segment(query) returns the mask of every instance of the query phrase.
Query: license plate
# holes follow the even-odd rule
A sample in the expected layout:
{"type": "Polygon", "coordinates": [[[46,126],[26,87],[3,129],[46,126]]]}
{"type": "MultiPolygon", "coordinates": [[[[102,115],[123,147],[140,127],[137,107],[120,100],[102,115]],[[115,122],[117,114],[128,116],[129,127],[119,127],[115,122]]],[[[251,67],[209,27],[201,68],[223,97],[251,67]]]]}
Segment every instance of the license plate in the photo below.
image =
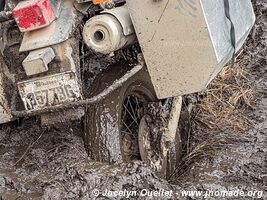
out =
{"type": "Polygon", "coordinates": [[[81,95],[77,77],[74,72],[65,72],[67,73],[62,73],[35,79],[33,79],[21,82],[18,83],[18,89],[26,110],[37,110],[48,107],[65,103],[66,102],[72,102],[80,100],[82,96],[81,95]]]}

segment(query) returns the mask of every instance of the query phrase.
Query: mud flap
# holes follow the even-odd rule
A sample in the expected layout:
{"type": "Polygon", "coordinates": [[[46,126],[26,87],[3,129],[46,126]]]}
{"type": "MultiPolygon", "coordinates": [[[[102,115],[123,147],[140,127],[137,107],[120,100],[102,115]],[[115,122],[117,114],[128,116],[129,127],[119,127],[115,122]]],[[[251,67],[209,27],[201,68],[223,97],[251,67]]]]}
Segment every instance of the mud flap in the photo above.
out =
{"type": "MultiPolygon", "coordinates": [[[[230,34],[231,25],[225,14],[224,0],[165,0],[167,1],[159,0],[126,0],[139,42],[141,46],[147,66],[149,72],[158,97],[161,99],[174,96],[179,96],[204,90],[210,82],[231,59],[234,51],[230,34]]],[[[241,48],[251,29],[255,21],[255,17],[250,0],[229,0],[229,6],[231,18],[236,29],[236,52],[241,48]]]]}

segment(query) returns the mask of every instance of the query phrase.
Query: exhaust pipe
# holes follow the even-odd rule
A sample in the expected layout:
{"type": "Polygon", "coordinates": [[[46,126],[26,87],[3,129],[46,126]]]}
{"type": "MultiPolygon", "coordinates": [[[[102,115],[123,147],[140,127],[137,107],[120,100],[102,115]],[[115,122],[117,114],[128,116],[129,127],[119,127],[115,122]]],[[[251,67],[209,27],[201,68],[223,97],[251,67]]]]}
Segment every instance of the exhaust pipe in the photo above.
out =
{"type": "Polygon", "coordinates": [[[97,53],[105,54],[109,54],[120,49],[122,49],[130,45],[135,43],[137,41],[132,22],[126,6],[122,6],[117,8],[111,9],[110,11],[106,11],[102,14],[93,17],[87,21],[83,29],[83,37],[84,41],[88,47],[97,53]]]}

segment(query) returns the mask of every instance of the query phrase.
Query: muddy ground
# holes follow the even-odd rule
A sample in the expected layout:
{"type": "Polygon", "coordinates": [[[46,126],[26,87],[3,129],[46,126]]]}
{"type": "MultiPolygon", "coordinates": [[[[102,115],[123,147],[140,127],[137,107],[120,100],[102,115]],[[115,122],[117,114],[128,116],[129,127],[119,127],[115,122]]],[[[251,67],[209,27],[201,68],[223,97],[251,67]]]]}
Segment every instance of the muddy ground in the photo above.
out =
{"type": "MultiPolygon", "coordinates": [[[[220,131],[210,129],[200,124],[191,131],[192,142],[196,145],[203,143],[215,144],[211,153],[209,149],[204,149],[201,156],[182,167],[171,179],[171,183],[158,178],[150,169],[140,162],[112,166],[94,162],[87,157],[82,138],[82,125],[79,121],[71,124],[67,127],[47,130],[42,128],[38,125],[38,119],[33,118],[20,120],[9,124],[0,126],[0,199],[95,199],[95,188],[101,191],[110,190],[140,191],[145,188],[151,191],[162,189],[169,191],[173,190],[177,194],[170,199],[201,199],[201,197],[186,198],[181,196],[181,190],[194,190],[205,191],[209,190],[232,191],[239,189],[245,191],[262,191],[263,195],[254,196],[262,199],[267,199],[267,81],[267,63],[266,59],[267,37],[267,4],[265,0],[255,0],[254,5],[257,12],[257,23],[245,47],[244,52],[239,59],[248,72],[248,78],[255,87],[255,96],[253,107],[245,109],[244,115],[252,122],[248,131],[234,131],[226,127],[220,131]]],[[[232,199],[251,199],[248,197],[237,197],[232,199]]],[[[211,199],[229,199],[220,197],[211,197],[211,199]]],[[[109,199],[100,196],[99,199],[109,199]]]]}

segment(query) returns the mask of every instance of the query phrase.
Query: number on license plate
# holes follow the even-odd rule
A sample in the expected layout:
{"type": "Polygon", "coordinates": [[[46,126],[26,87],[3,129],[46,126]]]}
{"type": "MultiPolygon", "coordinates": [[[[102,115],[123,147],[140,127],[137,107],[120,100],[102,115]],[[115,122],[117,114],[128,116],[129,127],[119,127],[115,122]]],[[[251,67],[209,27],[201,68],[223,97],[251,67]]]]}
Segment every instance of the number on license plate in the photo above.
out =
{"type": "Polygon", "coordinates": [[[71,102],[79,100],[81,97],[80,91],[76,76],[71,73],[63,73],[65,74],[60,74],[47,77],[40,78],[36,80],[31,80],[26,82],[22,82],[18,83],[19,92],[22,99],[24,103],[24,105],[27,110],[38,109],[42,109],[42,108],[61,104],[65,102],[71,102]]]}

